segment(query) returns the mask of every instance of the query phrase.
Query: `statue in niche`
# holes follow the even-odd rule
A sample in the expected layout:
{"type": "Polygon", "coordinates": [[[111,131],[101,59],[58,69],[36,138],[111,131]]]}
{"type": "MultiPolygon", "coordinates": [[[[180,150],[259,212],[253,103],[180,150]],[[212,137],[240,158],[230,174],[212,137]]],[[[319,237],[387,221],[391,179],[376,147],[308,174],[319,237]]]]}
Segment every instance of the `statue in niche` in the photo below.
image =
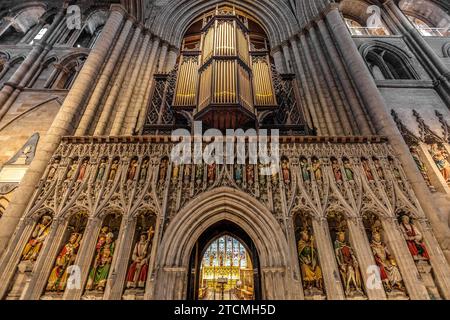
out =
{"type": "Polygon", "coordinates": [[[159,173],[159,183],[164,183],[167,175],[168,167],[168,160],[167,158],[163,158],[160,164],[159,173]]]}
{"type": "Polygon", "coordinates": [[[55,264],[51,272],[47,283],[46,290],[52,292],[60,292],[64,291],[66,287],[69,274],[68,273],[68,267],[74,264],[81,240],[82,234],[74,232],[70,236],[68,241],[61,250],[56,259],[55,264]]]}
{"type": "Polygon", "coordinates": [[[379,221],[377,221],[373,227],[372,225],[372,237],[370,245],[376,263],[380,270],[380,276],[385,289],[388,293],[396,289],[403,291],[405,290],[402,277],[396,261],[392,254],[390,252],[386,244],[382,242],[380,230],[379,221]]]}
{"type": "Polygon", "coordinates": [[[201,184],[203,180],[204,169],[204,165],[203,163],[199,163],[197,166],[196,171],[196,180],[197,184],[201,184]]]}
{"type": "Polygon", "coordinates": [[[341,183],[343,180],[342,172],[339,164],[337,160],[338,159],[333,159],[332,162],[332,169],[335,179],[337,183],[341,183]]]}
{"type": "Polygon", "coordinates": [[[51,165],[49,169],[49,171],[46,179],[50,181],[54,179],[60,163],[60,159],[58,158],[54,160],[54,161],[51,165]]]}
{"type": "Polygon", "coordinates": [[[439,146],[436,142],[431,146],[430,153],[435,163],[446,182],[450,182],[450,164],[448,160],[448,154],[444,148],[439,146]]]}
{"type": "Polygon", "coordinates": [[[385,180],[384,169],[383,171],[382,165],[379,159],[375,158],[373,159],[375,168],[378,176],[380,179],[381,180],[385,180]]]}
{"type": "Polygon", "coordinates": [[[307,229],[300,232],[300,239],[297,244],[298,253],[301,269],[303,284],[305,290],[317,289],[323,292],[323,278],[321,269],[318,262],[318,256],[317,251],[314,245],[314,240],[307,229]]]}
{"type": "Polygon", "coordinates": [[[281,166],[282,172],[283,180],[285,184],[289,185],[291,181],[290,173],[289,162],[287,159],[283,159],[282,162],[281,166]]]}
{"type": "Polygon", "coordinates": [[[66,176],[66,181],[71,180],[75,174],[75,173],[77,169],[77,163],[74,161],[70,166],[66,176]]]}
{"type": "Polygon", "coordinates": [[[402,181],[402,177],[400,171],[396,165],[394,159],[390,157],[388,159],[390,167],[393,173],[395,179],[400,182],[402,181]]]}
{"type": "Polygon", "coordinates": [[[131,181],[134,180],[137,171],[138,165],[138,160],[133,158],[129,166],[127,174],[127,180],[131,181]]]}
{"type": "Polygon", "coordinates": [[[107,164],[106,159],[104,158],[102,158],[99,165],[98,171],[96,177],[96,181],[98,182],[102,181],[103,178],[106,170],[107,164]]]}
{"type": "Polygon", "coordinates": [[[133,288],[137,288],[144,289],[146,282],[148,274],[149,264],[149,260],[151,252],[152,244],[154,233],[153,227],[150,227],[149,231],[141,234],[139,240],[134,247],[131,260],[133,260],[129,268],[127,275],[127,282],[126,286],[128,289],[133,288]]]}
{"type": "Polygon", "coordinates": [[[141,166],[139,181],[142,182],[144,182],[147,178],[147,174],[149,166],[149,160],[145,158],[141,166]]]}
{"type": "Polygon", "coordinates": [[[207,175],[208,181],[209,183],[213,183],[215,181],[216,175],[216,165],[214,162],[213,164],[209,164],[207,168],[207,175]]]}
{"type": "Polygon", "coordinates": [[[343,162],[343,166],[345,174],[347,181],[354,181],[354,173],[351,167],[350,161],[348,159],[344,159],[343,162]]]}
{"type": "Polygon", "coordinates": [[[413,146],[411,147],[410,148],[410,152],[412,156],[415,163],[416,163],[417,167],[421,173],[424,178],[425,181],[430,188],[432,186],[431,183],[430,179],[428,175],[428,169],[427,169],[425,164],[424,163],[420,158],[417,148],[418,147],[413,146]]]}
{"type": "Polygon", "coordinates": [[[400,225],[402,233],[407,243],[408,248],[415,261],[428,261],[430,258],[427,250],[425,245],[423,241],[423,237],[419,230],[414,225],[410,217],[404,213],[400,215],[400,225]]]}
{"type": "Polygon", "coordinates": [[[191,165],[187,164],[185,164],[184,167],[184,172],[183,174],[184,178],[184,182],[185,184],[189,184],[189,183],[191,179],[191,165]]]}
{"type": "Polygon", "coordinates": [[[248,185],[252,186],[254,183],[254,166],[250,164],[246,166],[246,180],[248,185]]]}
{"type": "Polygon", "coordinates": [[[301,165],[302,177],[304,182],[310,182],[311,180],[311,175],[310,168],[308,162],[306,158],[302,158],[301,160],[300,167],[301,165]]]}
{"type": "Polygon", "coordinates": [[[50,232],[50,228],[53,221],[52,217],[48,215],[43,215],[33,230],[31,237],[27,243],[22,253],[21,261],[30,261],[34,262],[37,258],[41,250],[45,240],[50,232]]]}
{"type": "Polygon", "coordinates": [[[346,236],[344,231],[338,231],[336,234],[336,239],[334,244],[334,248],[341,276],[344,283],[345,291],[346,295],[350,295],[356,292],[362,295],[364,294],[362,289],[361,276],[359,268],[358,262],[353,252],[353,249],[347,244],[346,240],[346,236]]]}
{"type": "Polygon", "coordinates": [[[375,180],[371,169],[370,166],[369,161],[367,159],[363,158],[362,161],[363,170],[368,180],[369,181],[373,181],[375,180]]]}
{"type": "Polygon", "coordinates": [[[179,176],[180,166],[181,165],[175,164],[174,165],[172,171],[172,182],[175,183],[177,182],[179,176]]]}
{"type": "Polygon", "coordinates": [[[237,164],[235,168],[235,179],[237,183],[242,183],[243,176],[242,167],[241,165],[237,164]]]}
{"type": "Polygon", "coordinates": [[[114,181],[116,177],[119,167],[119,161],[118,159],[114,159],[112,164],[111,165],[110,171],[108,179],[108,181],[114,181]]]}
{"type": "Polygon", "coordinates": [[[315,158],[312,161],[312,170],[314,173],[315,181],[321,183],[323,178],[321,161],[319,159],[315,158]]]}
{"type": "Polygon", "coordinates": [[[274,165],[272,163],[271,168],[271,173],[272,171],[271,177],[272,183],[274,186],[278,185],[279,178],[279,174],[278,173],[280,168],[278,167],[280,166],[274,165]]]}
{"type": "Polygon", "coordinates": [[[114,253],[115,247],[114,233],[108,232],[105,236],[105,231],[110,229],[103,229],[103,230],[99,237],[96,248],[96,254],[93,265],[89,273],[88,281],[86,286],[86,290],[90,291],[95,290],[100,291],[104,291],[109,273],[114,253]]]}
{"type": "Polygon", "coordinates": [[[80,169],[78,175],[77,181],[80,182],[83,180],[86,174],[87,169],[89,160],[88,159],[84,159],[80,167],[80,169]]]}

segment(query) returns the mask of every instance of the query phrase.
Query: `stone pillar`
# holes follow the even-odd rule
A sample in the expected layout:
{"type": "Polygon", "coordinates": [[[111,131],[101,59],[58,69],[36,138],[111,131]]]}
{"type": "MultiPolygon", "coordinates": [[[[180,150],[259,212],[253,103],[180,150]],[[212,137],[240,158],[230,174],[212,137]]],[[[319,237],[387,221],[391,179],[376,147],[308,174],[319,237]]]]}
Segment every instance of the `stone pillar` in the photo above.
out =
{"type": "Polygon", "coordinates": [[[111,131],[110,135],[116,136],[121,134],[124,124],[125,117],[131,100],[134,89],[137,84],[137,80],[142,66],[142,62],[144,58],[147,47],[150,39],[150,35],[146,34],[142,43],[139,54],[138,56],[127,87],[126,90],[120,97],[119,103],[117,107],[117,111],[111,131]]]}
{"type": "Polygon", "coordinates": [[[327,58],[324,53],[325,51],[322,46],[320,42],[316,33],[315,27],[311,26],[309,33],[311,40],[312,45],[312,49],[317,57],[320,65],[320,68],[324,77],[328,90],[331,94],[331,97],[336,109],[340,119],[340,123],[342,127],[340,131],[345,135],[353,135],[353,130],[349,120],[350,113],[346,109],[340,95],[341,90],[337,85],[334,78],[333,73],[327,61],[327,58]]]}
{"type": "Polygon", "coordinates": [[[286,71],[289,73],[294,73],[292,66],[293,61],[292,61],[290,52],[289,43],[288,41],[284,41],[282,44],[283,53],[286,67],[286,71]]]}
{"type": "Polygon", "coordinates": [[[132,60],[132,57],[141,34],[141,28],[136,28],[133,38],[127,49],[126,54],[121,64],[119,72],[114,81],[114,83],[111,89],[104,105],[99,119],[96,126],[94,133],[95,136],[100,136],[104,134],[106,130],[107,126],[110,121],[111,116],[119,94],[121,92],[122,84],[128,70],[128,68],[132,60]]]}
{"type": "Polygon", "coordinates": [[[21,182],[0,222],[0,254],[3,254],[5,248],[27,206],[38,182],[44,171],[51,157],[58,146],[62,137],[72,133],[78,117],[90,90],[94,85],[95,81],[110,50],[116,35],[126,14],[121,6],[112,5],[111,13],[100,38],[96,45],[92,50],[73,86],[66,98],[50,128],[42,141],[34,159],[21,182]]]}
{"type": "MultiPolygon", "coordinates": [[[[46,46],[47,41],[62,19],[64,15],[65,7],[57,13],[52,24],[41,40],[37,42],[37,44],[33,46],[33,48],[26,58],[20,65],[10,79],[6,79],[2,89],[0,91],[0,120],[2,119],[9,109],[10,104],[5,105],[12,92],[15,90],[21,81],[33,67],[35,65],[39,65],[38,58],[46,46]]],[[[1,251],[1,243],[0,245],[0,253],[1,251]]]]}
{"type": "Polygon", "coordinates": [[[162,44],[162,46],[158,62],[158,73],[165,73],[166,71],[166,62],[169,45],[168,43],[164,41],[162,44]]]}
{"type": "Polygon", "coordinates": [[[107,90],[109,82],[111,81],[113,72],[117,66],[118,61],[123,50],[129,34],[134,22],[134,18],[129,18],[126,22],[122,30],[121,34],[109,59],[97,82],[95,89],[86,107],[82,118],[74,135],[80,136],[88,134],[90,126],[95,117],[99,105],[107,90]]]}
{"type": "Polygon", "coordinates": [[[320,124],[312,98],[309,86],[305,76],[305,72],[302,61],[300,55],[297,42],[295,38],[291,38],[291,45],[293,52],[298,71],[298,75],[300,79],[300,83],[303,89],[303,93],[305,97],[308,111],[313,121],[313,125],[317,127],[317,134],[322,135],[323,133],[320,127],[319,128],[320,124]]]}
{"type": "Polygon", "coordinates": [[[337,75],[348,100],[355,121],[354,122],[355,128],[363,135],[371,135],[372,131],[369,124],[365,113],[362,106],[361,106],[352,83],[348,76],[348,74],[342,62],[341,58],[333,41],[330,36],[329,32],[325,23],[321,18],[317,22],[322,38],[332,63],[336,70],[337,75]]]}
{"type": "Polygon", "coordinates": [[[428,300],[429,296],[425,287],[420,280],[420,276],[407,246],[396,223],[395,218],[382,218],[381,220],[383,228],[384,240],[397,262],[401,272],[401,274],[409,296],[413,300],[428,300]]]}
{"type": "Polygon", "coordinates": [[[320,265],[323,272],[323,277],[326,295],[329,300],[345,300],[345,296],[335,255],[332,244],[333,242],[330,236],[328,226],[326,219],[320,219],[320,222],[317,218],[313,217],[312,220],[313,232],[316,242],[320,265]]]}
{"type": "Polygon", "coordinates": [[[331,105],[327,100],[325,94],[322,90],[321,84],[317,76],[317,73],[315,69],[315,64],[312,58],[307,41],[305,34],[300,34],[300,40],[304,55],[306,59],[307,65],[310,71],[310,75],[317,93],[321,110],[324,117],[327,128],[329,135],[334,136],[337,134],[337,127],[339,127],[338,123],[332,119],[330,109],[331,105]]]}
{"type": "Polygon", "coordinates": [[[176,47],[172,46],[171,45],[169,52],[167,61],[166,66],[165,72],[169,73],[175,67],[177,58],[179,54],[179,50],[176,47]]]}
{"type": "MultiPolygon", "coordinates": [[[[358,88],[377,133],[388,137],[389,142],[397,156],[401,161],[406,173],[408,179],[421,205],[428,217],[444,250],[449,250],[450,232],[449,228],[441,224],[438,215],[438,209],[431,200],[431,194],[416,165],[409,152],[409,149],[399,131],[388,110],[388,108],[377,87],[373,78],[363,60],[339,12],[337,4],[330,4],[327,9],[326,18],[332,33],[340,49],[342,56],[351,76],[358,81],[358,88]]],[[[447,264],[446,269],[446,274],[450,275],[450,269],[447,264]]]]}
{"type": "Polygon", "coordinates": [[[152,92],[153,75],[156,69],[156,62],[155,64],[157,54],[159,49],[160,39],[156,38],[153,42],[151,54],[147,65],[147,69],[146,73],[144,77],[145,85],[141,86],[141,88],[143,91],[142,98],[139,92],[139,98],[137,101],[137,105],[139,108],[139,112],[137,124],[136,128],[128,128],[126,134],[132,134],[133,130],[140,131],[143,126],[145,125],[147,108],[149,101],[150,92],[152,92]]]}
{"type": "Polygon", "coordinates": [[[351,245],[355,252],[358,261],[362,279],[362,286],[365,287],[367,295],[370,300],[386,300],[386,295],[383,286],[380,288],[370,288],[366,285],[373,282],[368,278],[373,275],[368,273],[372,266],[377,266],[364,230],[362,222],[360,218],[350,219],[347,220],[349,236],[351,245]]]}

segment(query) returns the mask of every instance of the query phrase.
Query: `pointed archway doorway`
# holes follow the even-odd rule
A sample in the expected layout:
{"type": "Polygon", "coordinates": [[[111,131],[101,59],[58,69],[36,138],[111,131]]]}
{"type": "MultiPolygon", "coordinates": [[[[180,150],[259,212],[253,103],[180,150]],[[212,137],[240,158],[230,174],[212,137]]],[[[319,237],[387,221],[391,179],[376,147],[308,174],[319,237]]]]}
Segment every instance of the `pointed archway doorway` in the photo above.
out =
{"type": "Polygon", "coordinates": [[[191,281],[191,264],[193,250],[198,242],[200,250],[208,247],[208,242],[212,242],[222,235],[230,235],[243,244],[247,251],[252,254],[251,261],[255,260],[259,270],[259,281],[254,282],[254,298],[258,299],[260,294],[262,300],[272,300],[303,299],[301,284],[294,276],[293,270],[298,267],[297,257],[291,251],[281,224],[267,207],[250,195],[229,187],[220,187],[203,193],[184,206],[170,222],[165,231],[158,249],[154,280],[149,283],[148,299],[165,300],[177,300],[194,299],[195,288],[191,289],[195,283],[191,281]]]}
{"type": "Polygon", "coordinates": [[[224,220],[214,224],[203,233],[195,244],[192,250],[189,267],[188,299],[193,300],[261,300],[260,271],[258,253],[256,248],[252,240],[244,230],[236,224],[228,220],[224,220]]]}

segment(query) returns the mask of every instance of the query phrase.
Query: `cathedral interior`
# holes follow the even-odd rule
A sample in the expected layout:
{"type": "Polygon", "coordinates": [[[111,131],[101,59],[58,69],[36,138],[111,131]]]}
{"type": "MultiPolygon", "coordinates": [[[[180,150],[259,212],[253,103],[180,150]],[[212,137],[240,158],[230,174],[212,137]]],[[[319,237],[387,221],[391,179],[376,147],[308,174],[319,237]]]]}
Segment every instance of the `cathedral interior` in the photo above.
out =
{"type": "MultiPolygon", "coordinates": [[[[103,0],[99,1],[35,0],[1,0],[0,5],[0,299],[22,300],[450,300],[450,3],[446,0],[103,0]],[[172,158],[178,142],[172,135],[181,131],[194,138],[198,122],[205,137],[187,148],[188,152],[209,152],[208,131],[221,146],[220,134],[245,130],[242,164],[233,153],[224,161],[179,163],[172,158]],[[274,167],[254,158],[253,139],[266,132],[277,133],[278,161],[274,167]]],[[[230,139],[233,149],[239,140],[230,139]]]]}

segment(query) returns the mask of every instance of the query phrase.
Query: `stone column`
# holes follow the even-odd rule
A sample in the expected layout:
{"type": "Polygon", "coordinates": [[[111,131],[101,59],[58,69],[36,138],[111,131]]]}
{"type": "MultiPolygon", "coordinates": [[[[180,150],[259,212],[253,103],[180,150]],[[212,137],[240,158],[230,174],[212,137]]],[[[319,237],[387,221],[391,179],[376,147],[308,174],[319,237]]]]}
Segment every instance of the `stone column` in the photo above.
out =
{"type": "Polygon", "coordinates": [[[117,66],[118,61],[123,50],[129,34],[135,20],[130,17],[126,22],[123,28],[120,36],[110,57],[97,83],[94,91],[90,98],[81,120],[75,133],[75,135],[80,136],[88,134],[90,126],[97,112],[98,107],[107,90],[109,82],[111,81],[113,72],[117,66]]]}
{"type": "Polygon", "coordinates": [[[136,28],[133,38],[127,49],[126,54],[121,64],[119,72],[114,81],[114,83],[111,89],[104,105],[99,119],[96,126],[94,133],[95,136],[99,136],[105,134],[106,129],[109,122],[115,105],[117,101],[117,98],[121,90],[122,85],[130,64],[132,60],[132,57],[141,34],[141,28],[136,28]]]}
{"type": "Polygon", "coordinates": [[[44,171],[51,157],[58,146],[62,137],[72,133],[76,124],[77,118],[90,90],[94,86],[95,81],[110,50],[116,35],[126,14],[121,6],[113,5],[111,8],[111,13],[100,38],[96,45],[92,50],[73,86],[66,98],[50,128],[42,141],[34,159],[21,182],[0,222],[0,254],[3,254],[5,248],[27,206],[38,182],[44,171]]]}
{"type": "MultiPolygon", "coordinates": [[[[33,48],[26,58],[20,65],[10,79],[6,79],[2,89],[0,91],[0,120],[2,119],[9,109],[10,104],[5,105],[12,92],[14,91],[22,80],[33,67],[35,65],[39,65],[38,58],[46,46],[47,41],[62,19],[64,15],[65,6],[57,13],[52,24],[41,40],[37,42],[37,44],[33,46],[33,48]]],[[[1,251],[1,244],[0,246],[0,253],[1,251]]]]}
{"type": "Polygon", "coordinates": [[[320,219],[320,222],[317,218],[313,217],[312,220],[313,232],[316,242],[320,265],[323,272],[323,277],[326,295],[329,300],[345,300],[345,296],[335,255],[332,244],[333,242],[330,236],[328,226],[326,219],[320,219]]]}
{"type": "Polygon", "coordinates": [[[127,134],[131,134],[133,130],[140,131],[143,126],[145,125],[147,108],[149,102],[150,94],[152,91],[153,75],[156,69],[156,62],[155,64],[157,54],[159,49],[160,39],[156,38],[153,42],[151,55],[149,59],[148,64],[147,71],[144,77],[146,84],[140,88],[143,90],[143,95],[137,100],[137,104],[139,108],[139,112],[137,124],[136,128],[128,128],[127,134]]]}
{"type": "Polygon", "coordinates": [[[179,50],[176,47],[172,46],[171,46],[169,51],[166,68],[165,72],[169,73],[175,67],[177,58],[179,54],[179,50]]]}
{"type": "Polygon", "coordinates": [[[331,97],[336,109],[339,116],[342,128],[341,132],[345,135],[353,135],[353,130],[349,120],[349,114],[346,109],[340,95],[341,90],[337,85],[333,76],[333,71],[330,67],[327,61],[327,58],[324,53],[325,51],[322,46],[319,40],[314,26],[310,26],[309,33],[311,39],[312,49],[317,57],[329,92],[331,93],[331,97]]]}
{"type": "MultiPolygon", "coordinates": [[[[408,179],[421,205],[428,217],[444,250],[449,250],[450,232],[449,228],[441,224],[438,215],[438,209],[431,200],[431,194],[416,165],[409,152],[409,149],[399,131],[388,110],[388,108],[377,87],[373,78],[363,60],[339,12],[337,4],[330,4],[327,9],[326,18],[332,33],[340,49],[342,56],[352,78],[358,81],[358,88],[377,133],[387,137],[397,156],[401,161],[405,170],[408,179]]],[[[446,274],[450,275],[450,268],[447,266],[446,274]]]]}
{"type": "Polygon", "coordinates": [[[355,122],[354,120],[355,129],[358,129],[360,134],[365,135],[371,135],[372,131],[362,106],[361,106],[352,83],[348,76],[348,74],[342,62],[341,58],[333,41],[330,36],[329,32],[325,23],[322,19],[316,21],[322,38],[332,63],[336,70],[337,75],[348,100],[355,122]]]}
{"type": "Polygon", "coordinates": [[[347,220],[349,236],[351,245],[355,252],[358,261],[362,279],[362,286],[365,287],[367,295],[370,300],[386,300],[386,295],[383,286],[380,288],[370,288],[366,285],[372,282],[368,278],[372,275],[368,273],[372,266],[377,266],[373,255],[363,227],[362,221],[358,218],[355,219],[349,219],[347,220]]]}
{"type": "Polygon", "coordinates": [[[168,43],[164,41],[162,44],[162,46],[158,62],[158,73],[165,73],[166,69],[166,62],[169,45],[168,43]]]}
{"type": "Polygon", "coordinates": [[[298,48],[298,44],[295,38],[291,38],[291,45],[293,52],[298,71],[298,75],[300,79],[300,83],[303,89],[303,92],[306,100],[307,108],[311,117],[313,121],[313,125],[317,127],[318,133],[319,135],[323,134],[320,127],[320,123],[313,103],[309,86],[305,76],[305,72],[298,48]]]}
{"type": "Polygon", "coordinates": [[[284,41],[282,44],[284,59],[286,67],[286,71],[289,73],[294,73],[292,66],[293,61],[292,61],[290,52],[289,43],[288,41],[284,41]]]}
{"type": "Polygon", "coordinates": [[[144,40],[141,46],[140,51],[138,56],[127,87],[126,90],[120,97],[119,103],[117,107],[117,111],[111,131],[110,135],[116,136],[121,134],[124,124],[125,117],[131,100],[134,89],[137,84],[137,80],[142,66],[142,62],[144,58],[147,47],[151,36],[147,33],[144,37],[144,40]]]}
{"type": "Polygon", "coordinates": [[[334,136],[337,134],[337,128],[340,125],[332,120],[330,109],[331,105],[327,100],[325,94],[322,90],[321,84],[317,76],[317,73],[315,69],[315,64],[312,58],[307,41],[305,34],[300,34],[300,40],[304,55],[306,59],[307,65],[310,71],[310,75],[317,93],[318,98],[320,107],[325,120],[329,135],[334,136]]]}

